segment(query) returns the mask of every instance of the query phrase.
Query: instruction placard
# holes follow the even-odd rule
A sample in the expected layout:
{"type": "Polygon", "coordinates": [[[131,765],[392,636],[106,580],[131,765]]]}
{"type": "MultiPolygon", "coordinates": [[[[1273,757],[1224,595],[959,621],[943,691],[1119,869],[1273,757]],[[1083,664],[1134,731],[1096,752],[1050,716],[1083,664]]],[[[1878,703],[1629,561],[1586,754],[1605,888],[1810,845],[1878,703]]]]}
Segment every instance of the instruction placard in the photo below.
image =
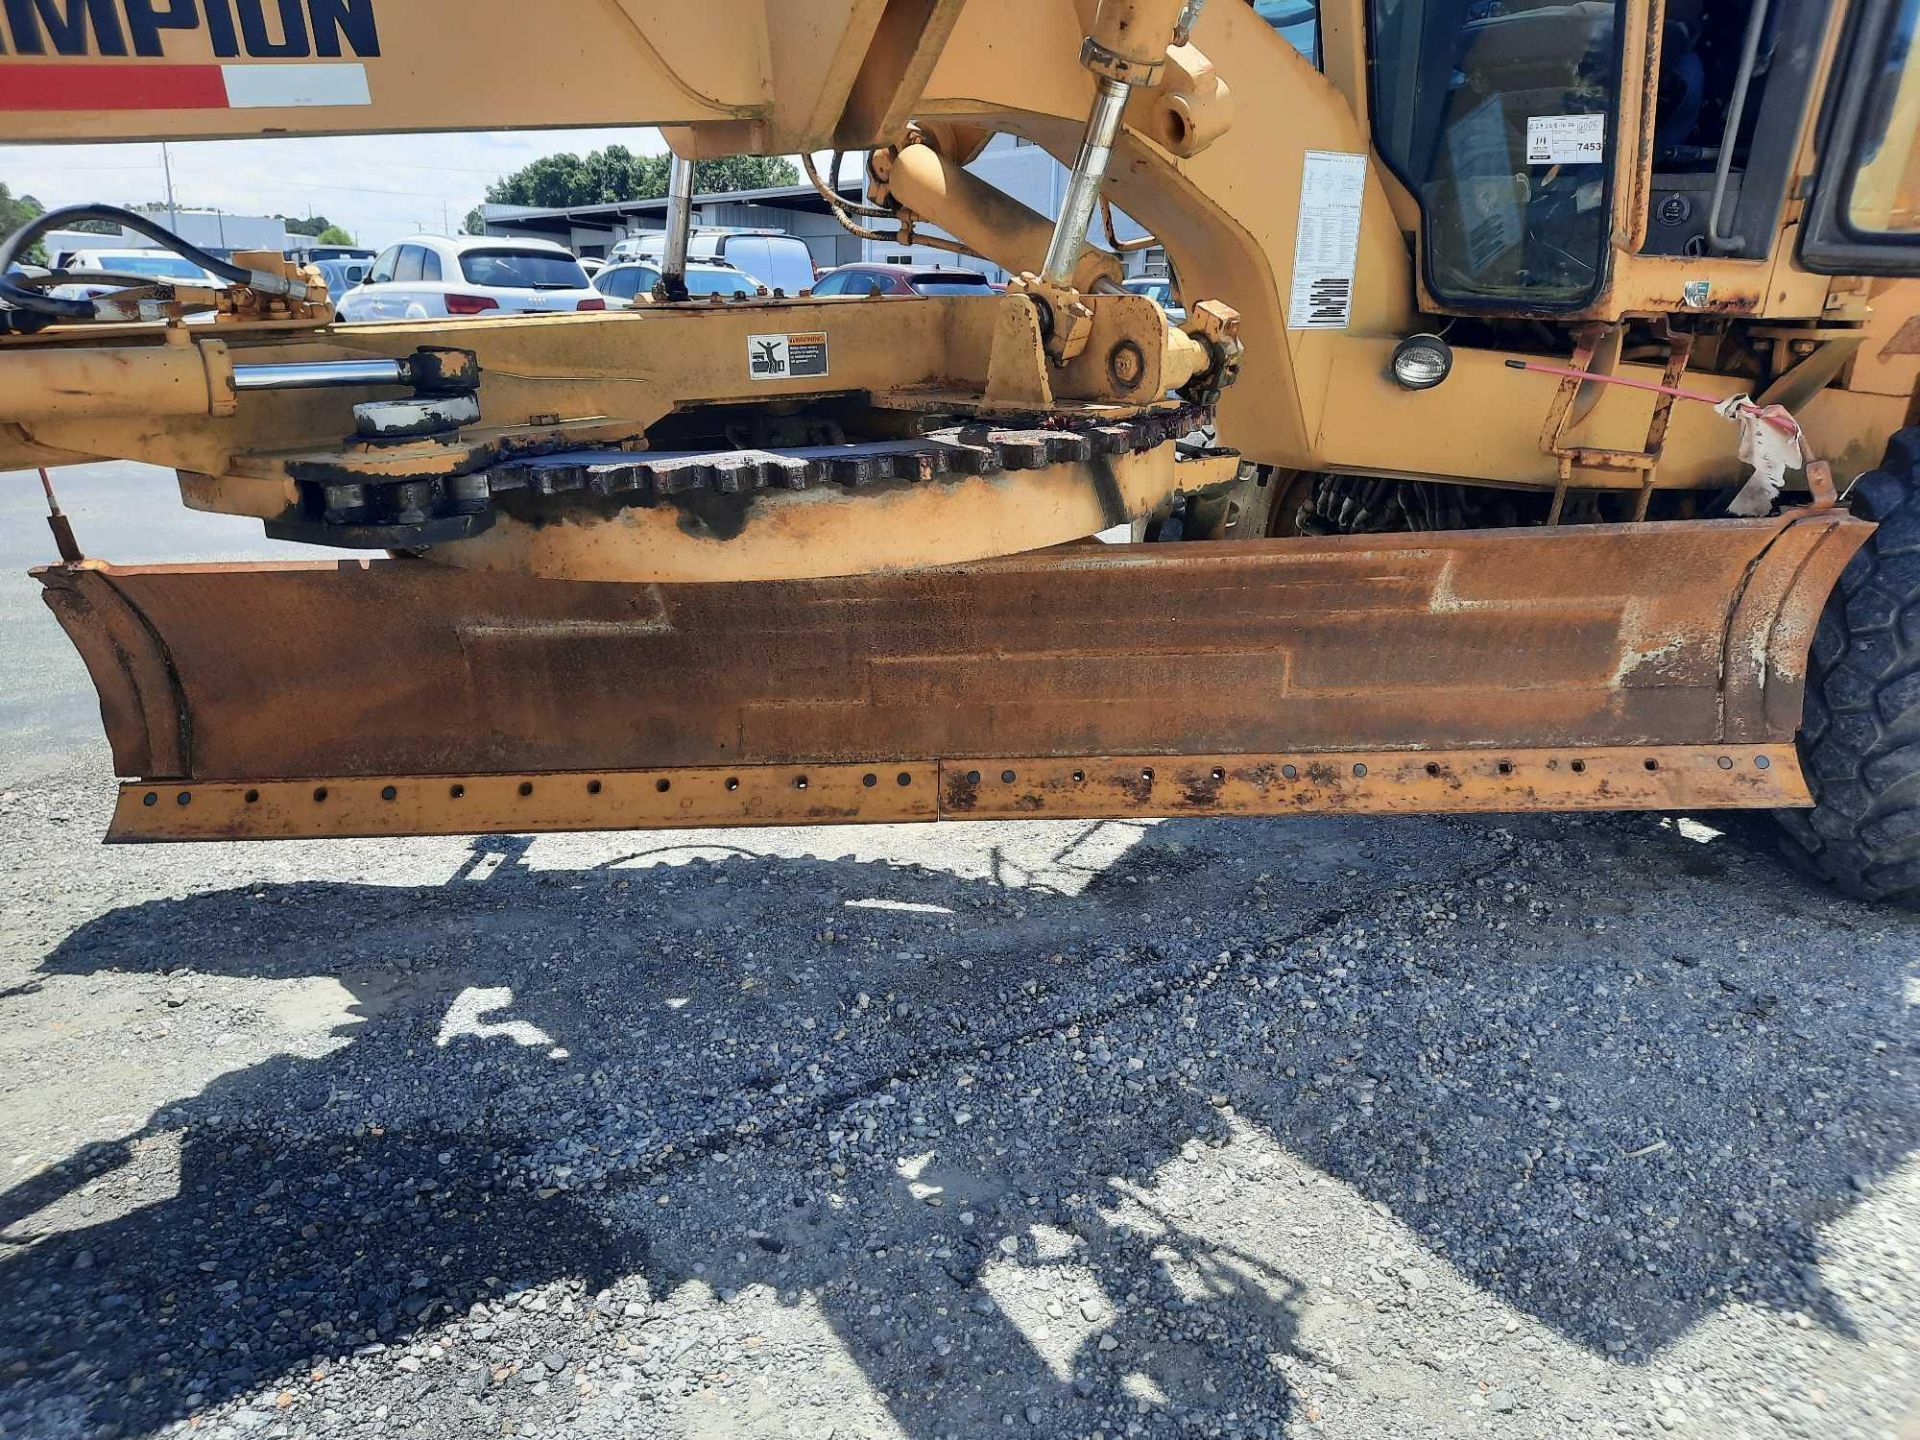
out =
{"type": "Polygon", "coordinates": [[[1529,165],[1604,163],[1605,118],[1603,114],[1529,116],[1527,128],[1527,161],[1529,165]]]}
{"type": "Polygon", "coordinates": [[[1518,186],[1500,97],[1496,94],[1483,102],[1448,131],[1448,145],[1457,188],[1470,272],[1477,276],[1524,239],[1521,193],[1524,181],[1518,186]]]}
{"type": "Polygon", "coordinates": [[[749,375],[755,381],[825,378],[829,375],[828,337],[824,331],[780,334],[752,335],[748,337],[749,375]]]}
{"type": "Polygon", "coordinates": [[[1349,325],[1367,166],[1366,154],[1309,150],[1305,155],[1288,324],[1290,329],[1345,329],[1349,325]]]}

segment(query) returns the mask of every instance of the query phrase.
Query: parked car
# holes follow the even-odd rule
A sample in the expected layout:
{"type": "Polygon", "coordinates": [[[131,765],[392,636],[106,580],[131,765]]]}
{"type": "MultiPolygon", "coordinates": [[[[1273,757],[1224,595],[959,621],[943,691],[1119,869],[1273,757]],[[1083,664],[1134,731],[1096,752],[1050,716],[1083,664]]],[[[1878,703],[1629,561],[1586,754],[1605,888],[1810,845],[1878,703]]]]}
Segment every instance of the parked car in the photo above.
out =
{"type": "Polygon", "coordinates": [[[987,296],[996,293],[986,276],[976,271],[959,267],[925,266],[861,262],[837,267],[814,284],[815,296],[913,295],[924,296],[987,296]]]}
{"type": "Polygon", "coordinates": [[[557,312],[606,309],[606,298],[592,287],[573,254],[551,241],[417,236],[380,252],[363,282],[335,304],[339,318],[350,322],[471,316],[496,313],[557,312]]]}
{"type": "Polygon", "coordinates": [[[1175,296],[1171,280],[1163,276],[1141,276],[1124,282],[1124,288],[1133,293],[1145,295],[1154,300],[1166,313],[1169,321],[1177,325],[1186,322],[1186,311],[1175,296]]]}
{"type": "MultiPolygon", "coordinates": [[[[225,283],[184,258],[161,251],[112,249],[79,251],[67,257],[63,269],[75,276],[90,271],[117,277],[170,281],[212,288],[223,288],[225,283]]],[[[48,294],[61,299],[90,299],[125,287],[118,281],[92,283],[76,279],[53,288],[48,294]]]]}
{"type": "Polygon", "coordinates": [[[315,263],[325,260],[358,260],[370,262],[376,258],[376,252],[370,248],[346,245],[304,245],[291,248],[283,252],[286,258],[304,263],[315,263]]]}
{"type": "Polygon", "coordinates": [[[348,292],[363,283],[372,266],[372,259],[328,259],[309,262],[325,278],[330,296],[337,309],[340,301],[348,292]]]}
{"type": "Polygon", "coordinates": [[[605,267],[606,262],[600,258],[583,256],[578,258],[583,271],[592,279],[605,267]]]}
{"type": "MultiPolygon", "coordinates": [[[[702,228],[690,233],[688,261],[725,263],[748,274],[761,284],[795,296],[811,287],[815,276],[812,255],[803,239],[777,230],[702,228]]],[[[656,233],[621,240],[609,254],[609,264],[627,261],[659,262],[664,250],[664,235],[656,233]]]]}
{"type": "MultiPolygon", "coordinates": [[[[690,261],[685,275],[690,297],[721,296],[745,297],[766,293],[765,288],[752,276],[730,265],[690,261]]],[[[624,303],[649,295],[661,276],[657,265],[643,262],[611,264],[594,277],[593,285],[610,299],[624,303]]]]}

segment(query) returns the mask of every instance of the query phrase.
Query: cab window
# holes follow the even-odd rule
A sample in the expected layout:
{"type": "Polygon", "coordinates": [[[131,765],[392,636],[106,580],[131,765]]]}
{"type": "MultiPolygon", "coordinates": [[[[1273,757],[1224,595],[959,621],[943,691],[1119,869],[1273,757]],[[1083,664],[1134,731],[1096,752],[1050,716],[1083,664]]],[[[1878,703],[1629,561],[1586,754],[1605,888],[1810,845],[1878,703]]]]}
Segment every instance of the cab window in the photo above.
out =
{"type": "Polygon", "coordinates": [[[1761,261],[1772,254],[1790,184],[1795,177],[1814,69],[1809,58],[1821,52],[1830,23],[1833,0],[1667,0],[1662,9],[1659,70],[1652,139],[1650,196],[1642,252],[1661,255],[1717,255],[1761,261]]]}
{"type": "Polygon", "coordinates": [[[1373,0],[1369,7],[1371,104],[1376,148],[1420,204],[1426,285],[1436,298],[1460,308],[1576,309],[1596,296],[1605,281],[1611,192],[1610,153],[1617,121],[1622,0],[1583,0],[1574,4],[1528,0],[1373,0]]]}
{"type": "Polygon", "coordinates": [[[379,284],[388,283],[393,280],[400,248],[396,246],[387,249],[375,260],[366,280],[367,284],[379,284]]]}
{"type": "Polygon", "coordinates": [[[1916,25],[1920,20],[1920,0],[1905,0],[1893,17],[1883,59],[1871,83],[1872,97],[1865,108],[1853,164],[1847,185],[1845,215],[1847,228],[1862,237],[1920,233],[1920,65],[1913,64],[1916,25]]]}
{"type": "Polygon", "coordinates": [[[1254,0],[1254,11],[1313,65],[1321,68],[1319,0],[1254,0]]]}
{"type": "Polygon", "coordinates": [[[1920,275],[1920,51],[1915,44],[1920,25],[1920,0],[1863,0],[1850,19],[1845,60],[1835,70],[1821,132],[1819,165],[1801,248],[1802,264],[1818,273],[1920,275]]]}
{"type": "Polygon", "coordinates": [[[410,245],[402,247],[394,275],[395,281],[404,283],[421,281],[422,276],[424,251],[419,245],[410,245]]]}

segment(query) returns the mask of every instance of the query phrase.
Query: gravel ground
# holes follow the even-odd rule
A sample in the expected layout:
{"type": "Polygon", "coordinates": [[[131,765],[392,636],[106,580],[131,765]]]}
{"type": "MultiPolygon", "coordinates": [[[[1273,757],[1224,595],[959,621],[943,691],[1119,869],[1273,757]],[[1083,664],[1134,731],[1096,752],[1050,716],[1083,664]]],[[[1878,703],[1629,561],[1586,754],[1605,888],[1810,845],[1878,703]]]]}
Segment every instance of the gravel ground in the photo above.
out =
{"type": "Polygon", "coordinates": [[[1764,820],[1645,817],[1068,823],[103,850],[105,758],[96,755],[0,794],[0,1436],[777,1437],[1595,1436],[1910,1437],[1920,1432],[1920,1094],[1915,1085],[1920,923],[1824,893],[1776,861],[1764,820]]]}

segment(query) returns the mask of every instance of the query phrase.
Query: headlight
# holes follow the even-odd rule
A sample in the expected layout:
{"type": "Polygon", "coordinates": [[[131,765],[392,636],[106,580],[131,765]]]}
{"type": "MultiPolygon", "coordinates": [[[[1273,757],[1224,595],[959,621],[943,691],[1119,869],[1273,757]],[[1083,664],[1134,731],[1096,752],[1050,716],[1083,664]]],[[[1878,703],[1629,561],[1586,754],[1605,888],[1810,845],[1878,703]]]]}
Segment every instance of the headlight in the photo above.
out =
{"type": "Polygon", "coordinates": [[[1405,338],[1396,346],[1391,359],[1391,372],[1398,383],[1411,390],[1431,389],[1443,382],[1450,372],[1453,361],[1451,348],[1436,335],[1419,334],[1405,338]]]}

